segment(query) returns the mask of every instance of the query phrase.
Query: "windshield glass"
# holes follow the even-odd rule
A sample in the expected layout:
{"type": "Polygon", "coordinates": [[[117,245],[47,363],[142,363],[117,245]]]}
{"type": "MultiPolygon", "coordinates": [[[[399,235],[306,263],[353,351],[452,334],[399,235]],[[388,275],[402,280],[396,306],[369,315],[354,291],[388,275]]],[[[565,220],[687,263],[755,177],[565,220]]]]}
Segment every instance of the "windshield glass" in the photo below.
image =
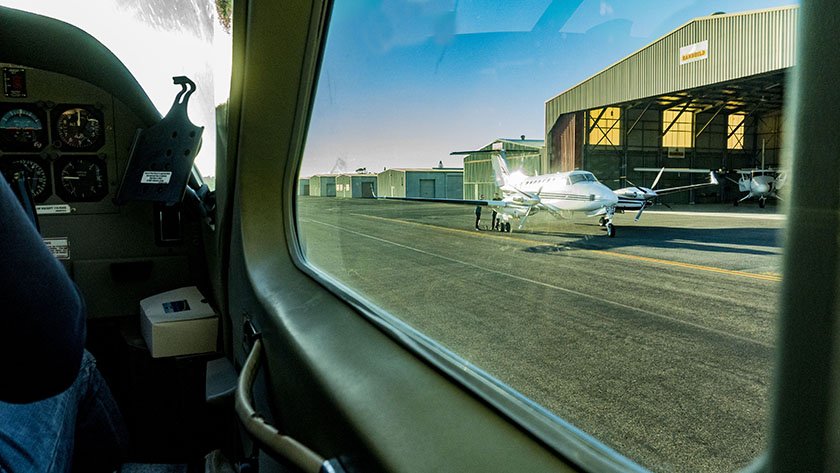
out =
{"type": "Polygon", "coordinates": [[[195,162],[202,175],[213,184],[215,173],[216,151],[215,127],[216,105],[225,103],[229,94],[230,60],[230,2],[222,0],[216,2],[183,0],[135,2],[128,0],[93,0],[82,2],[69,2],[62,0],[44,0],[35,2],[27,0],[0,0],[0,5],[27,11],[58,19],[76,26],[92,35],[114,53],[133,74],[160,113],[164,115],[168,112],[179,89],[172,81],[173,76],[187,76],[198,86],[190,100],[189,115],[193,123],[204,128],[201,148],[195,162]]]}
{"type": "Polygon", "coordinates": [[[655,471],[730,471],[747,466],[765,448],[782,248],[779,240],[785,221],[777,186],[752,187],[739,177],[757,168],[784,168],[784,90],[793,64],[798,9],[788,1],[549,1],[431,0],[369,2],[335,1],[298,185],[297,213],[300,241],[307,263],[359,295],[367,307],[423,342],[445,348],[459,368],[513,393],[560,427],[568,422],[629,459],[655,471]],[[574,171],[568,182],[597,181],[613,190],[637,186],[654,189],[643,196],[579,194],[557,188],[556,173],[574,171]],[[510,205],[487,208],[476,202],[498,194],[510,205]]]}

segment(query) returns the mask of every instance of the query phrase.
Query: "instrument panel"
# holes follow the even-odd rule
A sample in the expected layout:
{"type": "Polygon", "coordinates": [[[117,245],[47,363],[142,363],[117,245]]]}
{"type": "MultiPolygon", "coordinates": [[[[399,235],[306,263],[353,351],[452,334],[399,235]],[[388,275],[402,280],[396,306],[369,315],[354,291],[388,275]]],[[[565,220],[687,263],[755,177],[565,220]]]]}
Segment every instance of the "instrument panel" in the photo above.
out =
{"type": "MultiPolygon", "coordinates": [[[[95,86],[77,79],[52,72],[2,63],[4,93],[0,101],[0,170],[9,181],[22,176],[31,190],[39,211],[58,206],[67,207],[62,213],[90,213],[113,212],[116,208],[109,197],[113,198],[117,179],[115,173],[117,160],[115,116],[121,114],[114,109],[120,106],[111,96],[95,86]]],[[[126,136],[132,134],[131,120],[127,120],[126,136]]]]}
{"type": "Polygon", "coordinates": [[[93,104],[54,104],[42,101],[34,102],[3,103],[0,107],[0,150],[3,154],[0,167],[7,179],[23,173],[31,189],[36,203],[43,203],[53,195],[67,203],[99,201],[108,195],[107,163],[105,154],[96,154],[106,145],[106,124],[103,111],[93,104]]]}

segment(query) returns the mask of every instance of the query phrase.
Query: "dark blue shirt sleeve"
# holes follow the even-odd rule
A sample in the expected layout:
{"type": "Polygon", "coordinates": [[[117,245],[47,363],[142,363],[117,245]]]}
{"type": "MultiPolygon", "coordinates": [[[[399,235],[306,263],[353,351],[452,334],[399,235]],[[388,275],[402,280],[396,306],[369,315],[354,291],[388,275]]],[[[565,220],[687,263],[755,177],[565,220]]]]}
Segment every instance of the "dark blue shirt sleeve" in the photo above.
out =
{"type": "Polygon", "coordinates": [[[62,265],[50,252],[26,215],[5,179],[0,174],[0,401],[20,403],[36,401],[58,394],[70,386],[77,377],[84,349],[86,316],[83,299],[62,265]]]}

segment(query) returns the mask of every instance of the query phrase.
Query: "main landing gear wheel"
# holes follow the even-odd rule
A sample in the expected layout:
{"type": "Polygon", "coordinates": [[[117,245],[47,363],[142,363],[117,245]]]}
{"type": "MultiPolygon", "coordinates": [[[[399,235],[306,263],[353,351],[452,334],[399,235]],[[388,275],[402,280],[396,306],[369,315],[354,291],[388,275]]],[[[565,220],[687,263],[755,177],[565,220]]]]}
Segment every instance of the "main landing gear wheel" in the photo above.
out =
{"type": "Polygon", "coordinates": [[[504,225],[504,232],[509,233],[511,232],[511,226],[509,222],[505,222],[504,225]]]}
{"type": "Polygon", "coordinates": [[[599,224],[602,228],[603,227],[606,225],[606,221],[605,217],[601,216],[599,220],[599,224]]]}
{"type": "Polygon", "coordinates": [[[765,208],[766,202],[766,200],[764,199],[760,199],[759,202],[759,207],[761,208],[765,208]]]}
{"type": "Polygon", "coordinates": [[[606,223],[605,228],[606,226],[607,236],[611,238],[615,237],[616,233],[616,229],[612,223],[606,223]]]}

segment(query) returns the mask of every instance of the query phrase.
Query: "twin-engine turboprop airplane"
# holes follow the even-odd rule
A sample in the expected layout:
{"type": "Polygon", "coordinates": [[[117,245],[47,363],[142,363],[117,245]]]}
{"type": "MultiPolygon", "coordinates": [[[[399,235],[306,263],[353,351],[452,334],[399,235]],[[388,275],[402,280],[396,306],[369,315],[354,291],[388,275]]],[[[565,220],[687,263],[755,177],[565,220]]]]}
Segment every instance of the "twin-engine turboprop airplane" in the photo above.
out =
{"type": "MultiPolygon", "coordinates": [[[[666,194],[719,184],[714,174],[710,170],[710,182],[664,189],[654,190],[666,168],[661,169],[651,188],[635,186],[613,190],[598,181],[591,172],[579,170],[531,176],[526,175],[519,171],[510,172],[505,161],[505,150],[494,151],[491,159],[497,184],[504,197],[499,200],[471,200],[413,197],[385,197],[388,199],[443,202],[487,206],[492,208],[499,217],[499,231],[511,232],[511,220],[516,220],[518,229],[522,230],[529,216],[544,210],[559,218],[568,218],[575,212],[582,212],[589,216],[600,216],[600,225],[604,227],[608,237],[614,237],[617,233],[612,219],[616,212],[637,211],[635,221],[639,220],[645,208],[651,205],[656,198],[666,194]]],[[[485,153],[488,151],[460,151],[451,154],[485,153]]]]}
{"type": "Polygon", "coordinates": [[[634,219],[635,222],[639,220],[645,208],[652,205],[654,199],[661,196],[673,193],[717,185],[719,184],[714,172],[709,170],[709,182],[669,188],[664,189],[654,190],[659,182],[664,172],[680,172],[683,170],[661,168],[650,188],[634,185],[630,182],[631,186],[615,190],[614,192],[618,198],[618,202],[616,209],[621,212],[639,210],[634,219]]]}
{"type": "Polygon", "coordinates": [[[497,184],[505,195],[503,201],[488,201],[487,205],[495,208],[501,219],[504,231],[510,231],[510,219],[517,218],[519,222],[518,228],[522,229],[527,217],[543,209],[562,218],[566,218],[571,212],[582,211],[588,216],[601,216],[600,224],[606,228],[608,237],[615,237],[615,228],[611,219],[615,212],[638,211],[634,220],[638,221],[646,207],[651,205],[656,198],[667,194],[705,187],[718,185],[718,181],[713,171],[709,171],[710,181],[705,183],[654,190],[663,173],[670,170],[662,168],[650,188],[634,185],[616,190],[611,190],[599,182],[591,172],[578,170],[568,172],[528,177],[519,172],[509,173],[504,156],[504,149],[492,156],[492,160],[497,184]],[[610,192],[616,199],[614,202],[606,191],[610,192]]]}
{"type": "MultiPolygon", "coordinates": [[[[618,198],[610,188],[599,182],[591,172],[579,170],[542,175],[528,176],[520,172],[509,172],[504,156],[505,152],[502,150],[492,156],[492,160],[496,183],[503,195],[501,200],[472,200],[412,197],[384,197],[387,199],[440,202],[488,206],[496,212],[499,218],[499,231],[511,232],[511,220],[516,220],[520,231],[524,226],[528,217],[542,210],[561,218],[567,218],[574,212],[583,212],[588,216],[601,216],[601,225],[606,228],[607,236],[614,237],[616,232],[613,222],[618,198]]],[[[484,153],[488,151],[464,151],[451,154],[463,154],[484,153]]]]}
{"type": "Polygon", "coordinates": [[[571,212],[583,212],[588,216],[602,216],[601,221],[609,237],[615,237],[616,231],[612,220],[619,200],[614,192],[596,179],[591,172],[578,170],[574,171],[532,176],[526,176],[519,172],[511,174],[508,170],[504,157],[504,151],[492,156],[492,162],[495,173],[496,182],[504,196],[501,200],[479,201],[494,209],[499,214],[501,230],[509,232],[511,228],[510,221],[514,218],[518,220],[518,229],[522,229],[529,216],[543,210],[560,217],[571,212]]]}

